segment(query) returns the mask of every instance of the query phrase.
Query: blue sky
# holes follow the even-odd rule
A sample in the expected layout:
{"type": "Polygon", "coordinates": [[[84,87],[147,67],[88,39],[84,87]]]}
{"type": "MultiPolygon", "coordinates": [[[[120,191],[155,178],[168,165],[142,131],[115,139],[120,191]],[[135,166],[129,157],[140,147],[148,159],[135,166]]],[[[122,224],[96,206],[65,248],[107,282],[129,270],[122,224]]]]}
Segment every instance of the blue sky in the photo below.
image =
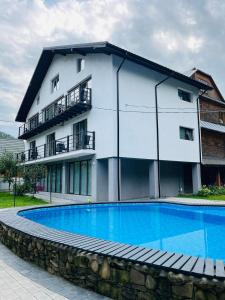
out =
{"type": "Polygon", "coordinates": [[[225,11],[225,0],[172,0],[168,1],[162,0],[47,0],[1,0],[0,12],[0,129],[17,137],[18,125],[14,119],[43,47],[52,45],[99,41],[106,40],[181,72],[186,72],[195,66],[211,74],[224,95],[225,93],[225,23],[224,19],[225,11]]]}

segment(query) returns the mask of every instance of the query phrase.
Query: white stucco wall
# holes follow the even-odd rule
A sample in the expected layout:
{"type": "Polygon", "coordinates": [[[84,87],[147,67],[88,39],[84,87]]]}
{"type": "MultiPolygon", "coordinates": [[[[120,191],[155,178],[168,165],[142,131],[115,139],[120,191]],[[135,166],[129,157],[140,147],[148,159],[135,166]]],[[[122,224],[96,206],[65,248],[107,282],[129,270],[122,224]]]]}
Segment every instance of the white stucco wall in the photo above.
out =
{"type": "MultiPolygon", "coordinates": [[[[125,62],[120,72],[120,157],[136,158],[157,159],[157,154],[155,104],[155,92],[154,87],[159,81],[166,77],[136,64],[129,62],[125,62]]],[[[160,160],[188,162],[199,162],[199,145],[198,128],[197,105],[196,101],[198,93],[197,89],[173,79],[170,79],[158,87],[159,126],[159,138],[160,160]],[[181,140],[179,130],[180,126],[194,129],[194,141],[181,140]],[[181,100],[178,96],[178,88],[181,88],[192,93],[193,102],[189,103],[181,100]]],[[[115,60],[115,70],[118,66],[118,60],[115,60]]]]}
{"type": "Polygon", "coordinates": [[[114,90],[112,76],[113,76],[112,67],[112,57],[103,54],[95,55],[96,54],[84,56],[85,62],[85,68],[81,72],[77,73],[77,60],[80,56],[76,54],[64,56],[56,55],[52,63],[49,68],[41,87],[39,91],[40,96],[39,105],[34,101],[27,118],[28,119],[62,95],[67,93],[68,90],[86,78],[90,76],[92,77],[92,103],[93,107],[91,111],[71,119],[63,124],[54,127],[35,136],[27,141],[26,145],[26,149],[29,149],[29,142],[36,139],[36,145],[38,146],[46,143],[46,136],[51,133],[55,132],[56,139],[72,134],[73,124],[87,118],[88,120],[88,131],[96,131],[96,139],[97,159],[114,155],[116,146],[115,141],[116,137],[113,133],[114,122],[113,122],[116,112],[112,111],[114,98],[113,96],[114,90]],[[59,73],[60,86],[59,90],[54,93],[51,93],[51,80],[59,73]]]}
{"type": "Polygon", "coordinates": [[[159,134],[160,156],[160,160],[165,160],[189,162],[199,162],[199,145],[198,126],[197,103],[197,96],[198,98],[197,90],[185,84],[172,79],[158,87],[159,124],[159,134]],[[184,140],[180,139],[180,126],[193,129],[194,139],[193,141],[184,140]],[[182,101],[179,97],[177,91],[179,87],[192,93],[192,102],[182,101]]]}
{"type": "MultiPolygon", "coordinates": [[[[42,133],[27,141],[25,149],[29,149],[29,142],[35,139],[37,146],[46,143],[46,136],[54,131],[57,140],[58,139],[72,134],[73,124],[87,118],[88,122],[88,131],[95,131],[96,135],[96,159],[100,158],[115,157],[117,144],[116,133],[117,128],[116,119],[116,72],[121,59],[114,56],[99,54],[89,54],[85,56],[85,69],[77,74],[77,59],[81,56],[74,54],[64,56],[56,55],[46,75],[39,92],[40,96],[39,106],[35,101],[32,106],[28,115],[28,119],[48,105],[84,79],[90,76],[92,77],[92,109],[86,113],[69,120],[63,124],[54,127],[42,133]],[[59,73],[60,85],[59,90],[51,94],[51,80],[59,73]]],[[[148,69],[131,62],[126,61],[123,66],[120,73],[120,156],[128,158],[153,159],[157,158],[156,137],[155,100],[154,87],[156,83],[165,77],[148,69]]],[[[170,79],[158,88],[159,115],[160,157],[161,160],[176,161],[199,162],[198,130],[197,113],[182,113],[183,109],[189,108],[194,112],[197,108],[196,104],[197,90],[194,88],[176,80],[170,79]],[[180,126],[188,127],[194,129],[194,141],[186,141],[180,139],[179,130],[180,126]],[[177,88],[183,88],[193,92],[193,103],[188,103],[180,100],[177,93],[177,88]],[[180,114],[162,113],[161,112],[173,111],[179,109],[180,114]]]]}

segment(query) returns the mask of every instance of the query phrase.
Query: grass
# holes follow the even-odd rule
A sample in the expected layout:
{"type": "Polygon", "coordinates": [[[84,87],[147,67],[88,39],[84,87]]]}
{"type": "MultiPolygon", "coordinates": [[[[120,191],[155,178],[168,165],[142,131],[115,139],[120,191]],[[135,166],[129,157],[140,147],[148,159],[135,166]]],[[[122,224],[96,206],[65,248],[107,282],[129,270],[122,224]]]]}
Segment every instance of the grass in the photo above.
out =
{"type": "Polygon", "coordinates": [[[177,197],[182,198],[188,198],[199,199],[214,200],[218,200],[225,201],[225,195],[213,195],[205,196],[189,195],[180,195],[177,197]]]}
{"type": "MultiPolygon", "coordinates": [[[[31,197],[32,196],[16,196],[16,206],[25,206],[40,205],[47,204],[47,202],[43,200],[31,197]]],[[[9,208],[14,206],[14,198],[12,194],[5,192],[0,192],[0,208],[9,208]]]]}

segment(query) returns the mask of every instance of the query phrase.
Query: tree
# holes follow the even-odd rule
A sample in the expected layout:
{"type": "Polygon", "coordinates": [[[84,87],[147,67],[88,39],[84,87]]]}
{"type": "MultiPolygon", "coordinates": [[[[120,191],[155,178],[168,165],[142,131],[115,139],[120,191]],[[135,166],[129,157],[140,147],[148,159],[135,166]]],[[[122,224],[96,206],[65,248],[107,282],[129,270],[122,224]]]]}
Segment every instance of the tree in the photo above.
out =
{"type": "Polygon", "coordinates": [[[38,181],[39,181],[45,177],[46,171],[46,167],[43,165],[33,164],[35,165],[29,165],[24,167],[22,177],[23,175],[24,183],[28,186],[29,184],[32,189],[34,195],[36,192],[36,188],[38,181]]]}
{"type": "Polygon", "coordinates": [[[7,181],[9,186],[9,190],[10,192],[11,185],[14,181],[14,179],[17,175],[17,161],[13,153],[8,152],[4,152],[0,157],[0,174],[3,175],[3,179],[6,183],[7,181]]]}

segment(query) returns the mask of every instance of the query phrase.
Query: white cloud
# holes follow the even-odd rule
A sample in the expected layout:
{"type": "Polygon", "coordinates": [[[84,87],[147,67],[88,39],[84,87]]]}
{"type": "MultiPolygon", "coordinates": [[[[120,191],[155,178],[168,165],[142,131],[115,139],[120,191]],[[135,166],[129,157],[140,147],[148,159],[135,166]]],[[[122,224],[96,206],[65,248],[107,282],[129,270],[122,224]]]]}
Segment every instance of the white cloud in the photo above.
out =
{"type": "Polygon", "coordinates": [[[171,32],[160,30],[161,31],[157,31],[153,34],[153,38],[158,45],[162,47],[162,51],[168,50],[174,52],[178,50],[179,50],[179,37],[177,37],[171,32]]]}
{"type": "Polygon", "coordinates": [[[187,40],[187,47],[192,51],[198,53],[201,49],[203,45],[204,42],[202,38],[193,36],[190,36],[187,40]]]}
{"type": "Polygon", "coordinates": [[[158,30],[160,31],[156,31],[153,35],[153,38],[155,41],[159,46],[161,50],[162,51],[169,50],[167,51],[176,52],[186,52],[186,50],[190,50],[190,51],[198,53],[201,49],[203,47],[204,41],[203,39],[196,36],[192,35],[191,36],[180,33],[179,33],[172,31],[168,31],[158,30]]]}
{"type": "Polygon", "coordinates": [[[42,0],[0,0],[0,99],[0,103],[4,103],[3,111],[10,112],[10,118],[14,118],[19,105],[22,99],[40,54],[43,47],[58,44],[66,44],[108,40],[146,57],[179,70],[186,70],[198,64],[209,72],[214,71],[219,74],[217,78],[223,78],[224,68],[221,62],[225,63],[224,45],[225,33],[223,29],[225,10],[225,4],[223,0],[190,1],[170,0],[170,4],[162,0],[56,0],[52,1],[42,0]],[[217,57],[214,56],[216,46],[217,52],[217,57]]]}

